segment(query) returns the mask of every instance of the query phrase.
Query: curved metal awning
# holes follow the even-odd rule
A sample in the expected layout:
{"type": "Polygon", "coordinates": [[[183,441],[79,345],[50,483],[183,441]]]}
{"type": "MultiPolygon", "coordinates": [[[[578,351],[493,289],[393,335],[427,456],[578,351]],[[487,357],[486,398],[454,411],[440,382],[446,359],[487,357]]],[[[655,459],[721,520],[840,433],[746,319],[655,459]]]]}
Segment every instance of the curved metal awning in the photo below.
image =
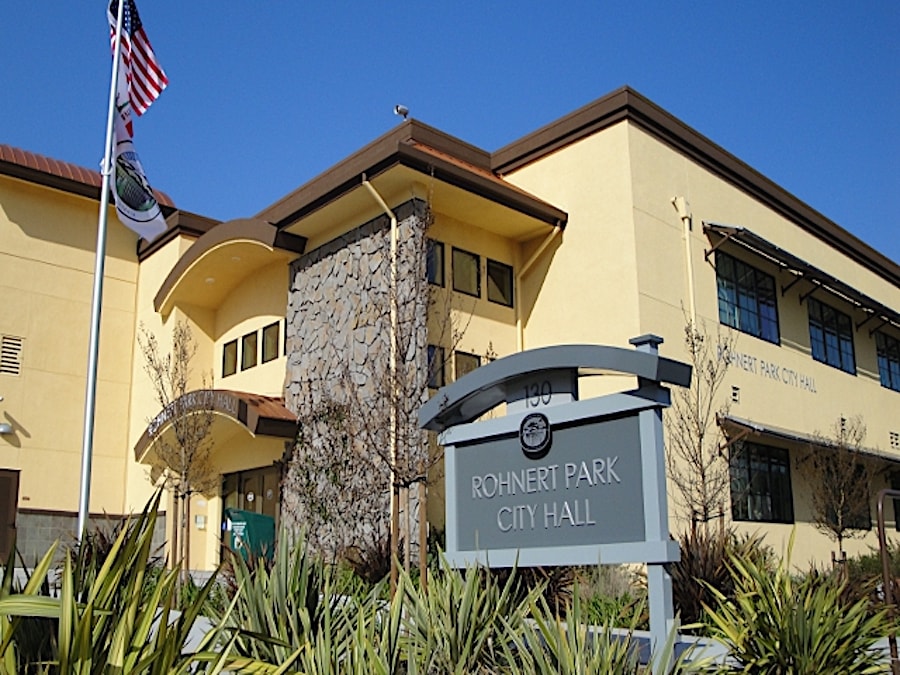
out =
{"type": "Polygon", "coordinates": [[[296,435],[296,416],[286,408],[282,398],[237,391],[218,390],[198,390],[189,392],[168,406],[152,419],[134,447],[135,459],[140,463],[153,451],[155,444],[173,433],[173,425],[176,415],[188,415],[209,410],[215,415],[210,432],[215,442],[215,436],[243,431],[251,437],[264,436],[291,439],[296,435]]]}
{"type": "Polygon", "coordinates": [[[182,302],[201,307],[213,309],[219,306],[238,285],[259,269],[274,262],[292,260],[305,250],[306,238],[278,231],[274,225],[259,219],[237,219],[217,225],[199,237],[181,257],[166,277],[154,298],[154,309],[167,316],[175,306],[182,302]]]}

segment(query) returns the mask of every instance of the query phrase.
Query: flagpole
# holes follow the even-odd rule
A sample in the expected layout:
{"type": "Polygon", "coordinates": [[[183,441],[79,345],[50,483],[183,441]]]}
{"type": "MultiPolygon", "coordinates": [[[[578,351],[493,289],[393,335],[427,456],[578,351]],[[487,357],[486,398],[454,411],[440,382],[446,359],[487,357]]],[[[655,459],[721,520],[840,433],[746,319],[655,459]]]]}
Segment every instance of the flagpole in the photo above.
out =
{"type": "Polygon", "coordinates": [[[94,422],[95,416],[101,306],[102,299],[110,186],[114,122],[116,110],[116,96],[121,48],[121,35],[123,19],[123,0],[118,1],[116,32],[108,110],[104,155],[101,171],[102,178],[97,237],[91,316],[91,324],[84,417],[79,505],[76,538],[81,541],[87,523],[90,493],[94,422]]]}

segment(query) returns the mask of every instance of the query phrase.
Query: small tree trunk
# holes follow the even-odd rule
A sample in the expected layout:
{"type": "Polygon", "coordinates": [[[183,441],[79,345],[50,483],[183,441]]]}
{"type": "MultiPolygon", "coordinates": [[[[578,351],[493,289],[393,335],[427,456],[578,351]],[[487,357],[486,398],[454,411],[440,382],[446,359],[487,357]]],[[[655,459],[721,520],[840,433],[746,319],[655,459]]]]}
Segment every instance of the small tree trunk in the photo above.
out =
{"type": "Polygon", "coordinates": [[[170,550],[170,565],[173,570],[178,569],[180,565],[179,532],[181,524],[179,497],[177,491],[172,491],[172,508],[173,512],[172,523],[172,544],[170,550]]]}
{"type": "Polygon", "coordinates": [[[185,496],[184,518],[183,539],[183,565],[186,580],[190,579],[190,533],[191,495],[189,491],[185,496]]]}

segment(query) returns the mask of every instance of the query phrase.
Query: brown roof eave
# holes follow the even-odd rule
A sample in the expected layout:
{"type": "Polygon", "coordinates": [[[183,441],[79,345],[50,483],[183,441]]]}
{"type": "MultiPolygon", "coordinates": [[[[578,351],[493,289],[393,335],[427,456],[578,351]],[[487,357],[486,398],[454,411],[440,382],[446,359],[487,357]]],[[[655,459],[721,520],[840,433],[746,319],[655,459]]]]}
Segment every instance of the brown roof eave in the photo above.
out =
{"type": "Polygon", "coordinates": [[[436,178],[494,200],[518,211],[553,225],[565,225],[568,214],[510,185],[504,185],[501,179],[492,179],[414,147],[415,143],[433,148],[485,172],[489,172],[489,154],[420,122],[410,120],[368,145],[258,214],[256,218],[271,222],[280,228],[284,228],[333,201],[360,184],[364,176],[370,179],[399,164],[427,173],[434,169],[436,178]]]}

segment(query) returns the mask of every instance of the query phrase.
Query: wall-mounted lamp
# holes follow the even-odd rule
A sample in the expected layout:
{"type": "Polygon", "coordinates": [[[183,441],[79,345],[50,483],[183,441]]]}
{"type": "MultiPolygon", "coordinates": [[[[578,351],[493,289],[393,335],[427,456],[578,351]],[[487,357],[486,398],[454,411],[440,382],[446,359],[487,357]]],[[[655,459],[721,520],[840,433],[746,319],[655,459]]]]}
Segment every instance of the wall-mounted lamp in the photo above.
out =
{"type": "Polygon", "coordinates": [[[7,423],[0,423],[0,435],[5,435],[13,433],[13,429],[11,425],[7,423]]]}

